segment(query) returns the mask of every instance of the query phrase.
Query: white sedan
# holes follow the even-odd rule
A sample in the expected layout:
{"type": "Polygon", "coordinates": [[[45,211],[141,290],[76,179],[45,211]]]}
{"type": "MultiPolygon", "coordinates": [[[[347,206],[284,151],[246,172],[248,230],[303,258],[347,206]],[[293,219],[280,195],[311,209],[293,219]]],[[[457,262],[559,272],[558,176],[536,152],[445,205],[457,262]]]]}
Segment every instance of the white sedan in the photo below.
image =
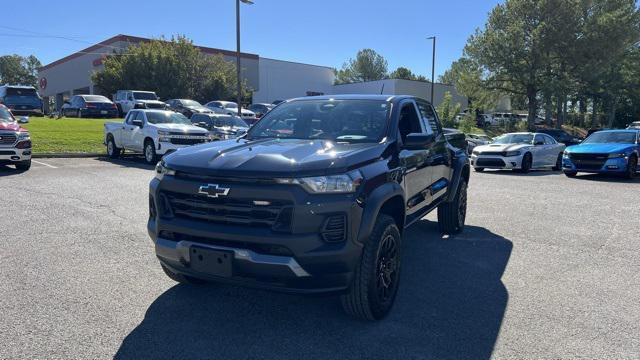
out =
{"type": "MultiPolygon", "coordinates": [[[[236,115],[237,117],[238,111],[238,107],[237,103],[228,101],[212,101],[205,104],[205,106],[211,110],[216,113],[230,115],[236,115]]],[[[255,117],[255,113],[243,107],[242,112],[242,116],[243,118],[247,117],[251,118],[255,117]]]]}
{"type": "Polygon", "coordinates": [[[491,144],[474,147],[471,157],[471,163],[476,171],[482,171],[486,168],[491,169],[509,169],[527,172],[532,169],[551,168],[554,170],[560,170],[562,165],[562,155],[566,145],[557,142],[549,135],[538,133],[509,133],[496,138],[491,144]]]}

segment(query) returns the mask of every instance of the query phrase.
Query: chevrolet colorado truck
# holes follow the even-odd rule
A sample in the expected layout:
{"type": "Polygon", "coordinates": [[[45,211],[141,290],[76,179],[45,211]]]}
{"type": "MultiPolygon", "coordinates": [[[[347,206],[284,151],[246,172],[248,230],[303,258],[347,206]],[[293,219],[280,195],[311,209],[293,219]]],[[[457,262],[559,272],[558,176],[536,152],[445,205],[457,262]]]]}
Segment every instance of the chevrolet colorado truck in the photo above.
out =
{"type": "Polygon", "coordinates": [[[409,96],[353,95],[335,95],[288,100],[269,112],[242,137],[182,149],[164,158],[156,167],[156,173],[150,184],[148,230],[162,268],[168,277],[181,283],[223,282],[287,292],[307,294],[323,293],[339,294],[345,311],[356,317],[369,320],[381,319],[390,311],[398,290],[401,261],[402,235],[407,227],[437,208],[439,229],[444,233],[455,234],[464,229],[470,166],[465,150],[455,148],[448,143],[432,105],[427,101],[409,96]]]}
{"type": "Polygon", "coordinates": [[[0,165],[5,164],[11,164],[15,166],[17,170],[24,171],[29,170],[31,163],[32,145],[29,133],[27,129],[21,127],[19,123],[24,123],[29,122],[25,116],[18,122],[6,106],[0,104],[0,165]]]}
{"type": "Polygon", "coordinates": [[[104,143],[107,149],[107,155],[112,158],[118,158],[124,150],[143,153],[147,163],[155,165],[159,156],[167,154],[187,146],[208,142],[211,139],[207,130],[193,125],[184,115],[167,110],[154,110],[139,109],[129,111],[126,117],[122,123],[104,123],[104,143]]]}

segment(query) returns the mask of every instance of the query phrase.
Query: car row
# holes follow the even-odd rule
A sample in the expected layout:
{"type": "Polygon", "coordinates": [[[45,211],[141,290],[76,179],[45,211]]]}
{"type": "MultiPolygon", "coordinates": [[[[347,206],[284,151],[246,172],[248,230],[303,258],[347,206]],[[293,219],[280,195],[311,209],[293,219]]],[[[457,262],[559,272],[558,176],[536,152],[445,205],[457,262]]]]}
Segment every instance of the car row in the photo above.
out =
{"type": "Polygon", "coordinates": [[[43,102],[36,89],[32,86],[6,85],[2,85],[0,88],[0,104],[6,105],[4,106],[15,115],[36,115],[40,116],[44,114],[43,102]]]}

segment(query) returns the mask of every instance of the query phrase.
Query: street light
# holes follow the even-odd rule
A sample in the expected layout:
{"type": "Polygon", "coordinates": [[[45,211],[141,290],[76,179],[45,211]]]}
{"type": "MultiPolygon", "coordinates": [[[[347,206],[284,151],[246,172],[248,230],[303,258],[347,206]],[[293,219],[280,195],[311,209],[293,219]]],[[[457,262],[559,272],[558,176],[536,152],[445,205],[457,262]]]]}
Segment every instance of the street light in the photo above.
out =
{"type": "Polygon", "coordinates": [[[435,74],[435,61],[436,41],[436,36],[432,36],[427,38],[427,40],[433,40],[432,61],[432,67],[431,88],[431,102],[432,106],[435,106],[434,101],[434,86],[435,78],[434,80],[435,74]]]}
{"type": "Polygon", "coordinates": [[[251,5],[254,2],[250,0],[236,0],[236,26],[237,48],[237,53],[236,51],[237,61],[237,94],[238,116],[242,118],[242,104],[241,106],[242,96],[241,65],[240,56],[241,58],[240,49],[240,2],[251,5]]]}

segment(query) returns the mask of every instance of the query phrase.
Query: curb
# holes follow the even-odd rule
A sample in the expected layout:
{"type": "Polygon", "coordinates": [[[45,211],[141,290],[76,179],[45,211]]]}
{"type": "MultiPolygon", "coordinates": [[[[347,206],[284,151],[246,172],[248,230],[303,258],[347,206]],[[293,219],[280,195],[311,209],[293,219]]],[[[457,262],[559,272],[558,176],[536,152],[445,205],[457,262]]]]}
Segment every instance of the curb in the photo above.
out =
{"type": "Polygon", "coordinates": [[[107,155],[103,153],[35,153],[37,154],[32,154],[32,158],[92,158],[103,157],[107,155]]]}

